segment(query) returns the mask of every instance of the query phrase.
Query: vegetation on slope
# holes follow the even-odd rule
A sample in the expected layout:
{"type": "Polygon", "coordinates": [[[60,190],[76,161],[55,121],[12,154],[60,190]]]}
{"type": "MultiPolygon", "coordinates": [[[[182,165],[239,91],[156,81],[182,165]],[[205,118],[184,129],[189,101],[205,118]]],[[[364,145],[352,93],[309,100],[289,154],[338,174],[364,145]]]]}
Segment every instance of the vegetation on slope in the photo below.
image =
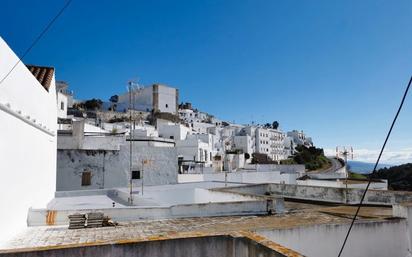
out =
{"type": "Polygon", "coordinates": [[[297,152],[294,156],[293,159],[297,164],[304,164],[306,169],[311,170],[315,170],[324,169],[330,167],[331,164],[329,159],[324,155],[324,150],[321,148],[317,148],[313,146],[312,147],[308,147],[301,145],[295,148],[297,152]]]}
{"type": "Polygon", "coordinates": [[[405,190],[412,191],[412,163],[407,163],[409,164],[405,164],[397,166],[393,166],[389,168],[383,168],[370,175],[372,178],[381,179],[387,179],[388,181],[388,187],[393,190],[405,190]]]}
{"type": "Polygon", "coordinates": [[[301,145],[295,148],[297,152],[295,154],[292,158],[293,159],[289,159],[281,161],[281,164],[301,164],[305,165],[305,168],[309,170],[320,170],[325,169],[331,166],[331,162],[330,161],[324,154],[324,150],[321,148],[312,147],[308,147],[301,145]]]}
{"type": "Polygon", "coordinates": [[[367,176],[366,176],[362,174],[356,173],[349,171],[349,178],[352,179],[367,179],[367,176]]]}
{"type": "Polygon", "coordinates": [[[253,153],[251,163],[254,164],[277,164],[277,162],[272,160],[267,154],[261,153],[253,153]]]}
{"type": "Polygon", "coordinates": [[[73,107],[74,109],[83,110],[91,110],[95,111],[97,110],[101,110],[103,103],[103,101],[102,100],[93,98],[94,99],[87,100],[84,102],[74,104],[73,107]]]}

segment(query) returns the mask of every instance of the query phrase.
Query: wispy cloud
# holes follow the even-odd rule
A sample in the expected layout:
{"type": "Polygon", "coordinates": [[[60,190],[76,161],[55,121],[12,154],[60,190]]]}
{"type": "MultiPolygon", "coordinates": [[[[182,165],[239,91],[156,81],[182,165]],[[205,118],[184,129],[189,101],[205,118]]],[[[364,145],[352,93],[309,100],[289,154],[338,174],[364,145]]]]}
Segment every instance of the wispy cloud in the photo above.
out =
{"type": "MultiPolygon", "coordinates": [[[[412,148],[403,148],[405,149],[393,150],[386,150],[384,151],[380,161],[381,164],[393,164],[412,163],[412,148]]],[[[360,161],[373,163],[376,162],[377,158],[379,154],[379,150],[363,149],[354,149],[354,161],[360,161]]],[[[325,154],[329,156],[335,155],[335,149],[325,149],[325,154]]]]}

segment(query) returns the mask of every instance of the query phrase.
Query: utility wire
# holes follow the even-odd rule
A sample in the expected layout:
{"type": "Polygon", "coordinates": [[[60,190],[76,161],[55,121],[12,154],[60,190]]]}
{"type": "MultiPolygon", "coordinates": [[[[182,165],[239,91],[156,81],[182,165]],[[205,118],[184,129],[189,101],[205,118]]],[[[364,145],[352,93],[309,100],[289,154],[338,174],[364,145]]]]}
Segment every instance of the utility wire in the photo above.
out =
{"type": "Polygon", "coordinates": [[[68,0],[66,3],[60,10],[56,15],[48,24],[43,30],[36,38],[32,43],[26,50],[22,56],[5,76],[1,79],[0,84],[1,85],[4,81],[13,71],[17,66],[32,49],[38,42],[46,33],[57,19],[59,18],[64,11],[70,4],[72,1],[73,0],[68,0]]]}
{"type": "MultiPolygon", "coordinates": [[[[411,77],[405,91],[403,96],[399,107],[393,120],[391,125],[384,142],[381,149],[373,170],[372,174],[375,173],[385,147],[390,136],[399,114],[403,106],[404,102],[409,90],[410,86],[412,82],[412,77],[411,77]]],[[[371,183],[372,177],[370,174],[368,181],[368,183],[365,190],[364,191],[357,209],[347,233],[339,253],[337,257],[340,257],[346,244],[346,243],[351,231],[359,212],[367,192],[371,183]]]]}

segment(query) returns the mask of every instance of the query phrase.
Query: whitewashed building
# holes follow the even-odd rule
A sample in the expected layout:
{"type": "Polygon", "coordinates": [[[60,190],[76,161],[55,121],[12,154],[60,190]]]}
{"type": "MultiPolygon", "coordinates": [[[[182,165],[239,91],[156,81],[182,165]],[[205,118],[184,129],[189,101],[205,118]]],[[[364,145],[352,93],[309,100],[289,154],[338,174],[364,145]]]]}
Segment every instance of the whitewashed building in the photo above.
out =
{"type": "Polygon", "coordinates": [[[255,151],[255,143],[253,139],[250,135],[237,135],[233,137],[233,144],[232,148],[235,150],[240,150],[244,153],[247,153],[251,156],[255,151]]]}
{"type": "MultiPolygon", "coordinates": [[[[33,207],[44,207],[54,196],[56,181],[56,139],[57,121],[55,75],[55,69],[50,67],[27,66],[21,61],[0,85],[0,170],[2,177],[0,184],[2,191],[0,198],[3,207],[0,216],[2,222],[0,234],[0,244],[25,227],[28,208],[33,207]]],[[[4,78],[12,68],[20,60],[0,36],[0,79],[4,78]]]]}
{"type": "Polygon", "coordinates": [[[303,145],[307,147],[313,146],[313,142],[311,137],[307,137],[305,133],[303,131],[293,130],[289,132],[287,132],[287,136],[291,138],[296,146],[299,145],[303,145]]]}
{"type": "Polygon", "coordinates": [[[61,92],[57,91],[56,93],[57,107],[57,117],[60,118],[66,119],[67,117],[68,99],[67,95],[66,95],[61,92]]]}
{"type": "Polygon", "coordinates": [[[121,134],[101,134],[97,135],[85,133],[85,125],[84,120],[74,120],[70,131],[59,131],[57,153],[57,191],[85,190],[94,189],[107,189],[119,187],[128,187],[131,180],[134,185],[141,185],[143,179],[145,185],[151,185],[170,184],[177,183],[177,154],[174,141],[156,137],[138,135],[132,131],[133,136],[121,134]],[[132,169],[130,171],[130,159],[132,169]]]}
{"type": "Polygon", "coordinates": [[[57,114],[58,118],[63,118],[63,119],[67,118],[67,109],[72,107],[74,101],[73,96],[73,92],[68,90],[68,85],[66,82],[62,81],[56,81],[56,87],[57,107],[57,114]]]}
{"type": "Polygon", "coordinates": [[[167,120],[157,119],[157,128],[159,135],[159,137],[167,138],[175,140],[185,140],[188,135],[191,134],[191,129],[181,124],[172,122],[167,120]]]}
{"type": "Polygon", "coordinates": [[[176,114],[178,113],[178,106],[179,94],[178,89],[170,87],[165,85],[158,84],[154,84],[151,86],[140,88],[133,89],[131,95],[129,92],[119,95],[117,106],[117,110],[127,110],[129,107],[129,103],[130,97],[132,98],[131,107],[136,110],[148,112],[152,111],[176,114]]]}
{"type": "Polygon", "coordinates": [[[285,150],[284,141],[286,135],[282,132],[276,129],[258,127],[256,130],[256,152],[261,153],[267,154],[271,159],[275,161],[279,161],[287,158],[288,156],[285,150]]]}
{"type": "Polygon", "coordinates": [[[213,157],[212,142],[213,141],[205,142],[204,139],[198,137],[198,135],[190,135],[184,140],[180,140],[176,141],[176,147],[178,155],[183,161],[191,161],[203,164],[203,166],[208,167],[212,166],[213,157]]]}

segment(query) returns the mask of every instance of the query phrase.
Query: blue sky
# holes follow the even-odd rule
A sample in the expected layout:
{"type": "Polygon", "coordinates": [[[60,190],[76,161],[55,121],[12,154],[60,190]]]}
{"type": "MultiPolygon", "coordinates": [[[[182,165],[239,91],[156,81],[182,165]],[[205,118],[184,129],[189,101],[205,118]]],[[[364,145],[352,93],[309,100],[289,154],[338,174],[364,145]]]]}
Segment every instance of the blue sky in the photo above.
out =
{"type": "MultiPolygon", "coordinates": [[[[312,136],[318,146],[332,149],[337,145],[352,145],[360,153],[365,151],[374,159],[382,143],[412,70],[412,26],[410,26],[412,1],[382,1],[378,0],[350,1],[310,1],[276,0],[233,1],[87,1],[73,0],[72,4],[25,59],[25,63],[55,66],[58,80],[67,80],[79,99],[97,97],[107,100],[111,95],[125,91],[127,80],[139,78],[139,82],[146,85],[157,82],[180,88],[181,101],[190,101],[198,108],[224,119],[241,123],[279,121],[283,130],[302,129],[312,136]]],[[[2,4],[2,14],[0,18],[0,34],[17,54],[21,55],[42,29],[63,5],[65,1],[18,1],[4,0],[2,4]]],[[[399,159],[412,157],[412,95],[408,98],[387,151],[399,159]]]]}

